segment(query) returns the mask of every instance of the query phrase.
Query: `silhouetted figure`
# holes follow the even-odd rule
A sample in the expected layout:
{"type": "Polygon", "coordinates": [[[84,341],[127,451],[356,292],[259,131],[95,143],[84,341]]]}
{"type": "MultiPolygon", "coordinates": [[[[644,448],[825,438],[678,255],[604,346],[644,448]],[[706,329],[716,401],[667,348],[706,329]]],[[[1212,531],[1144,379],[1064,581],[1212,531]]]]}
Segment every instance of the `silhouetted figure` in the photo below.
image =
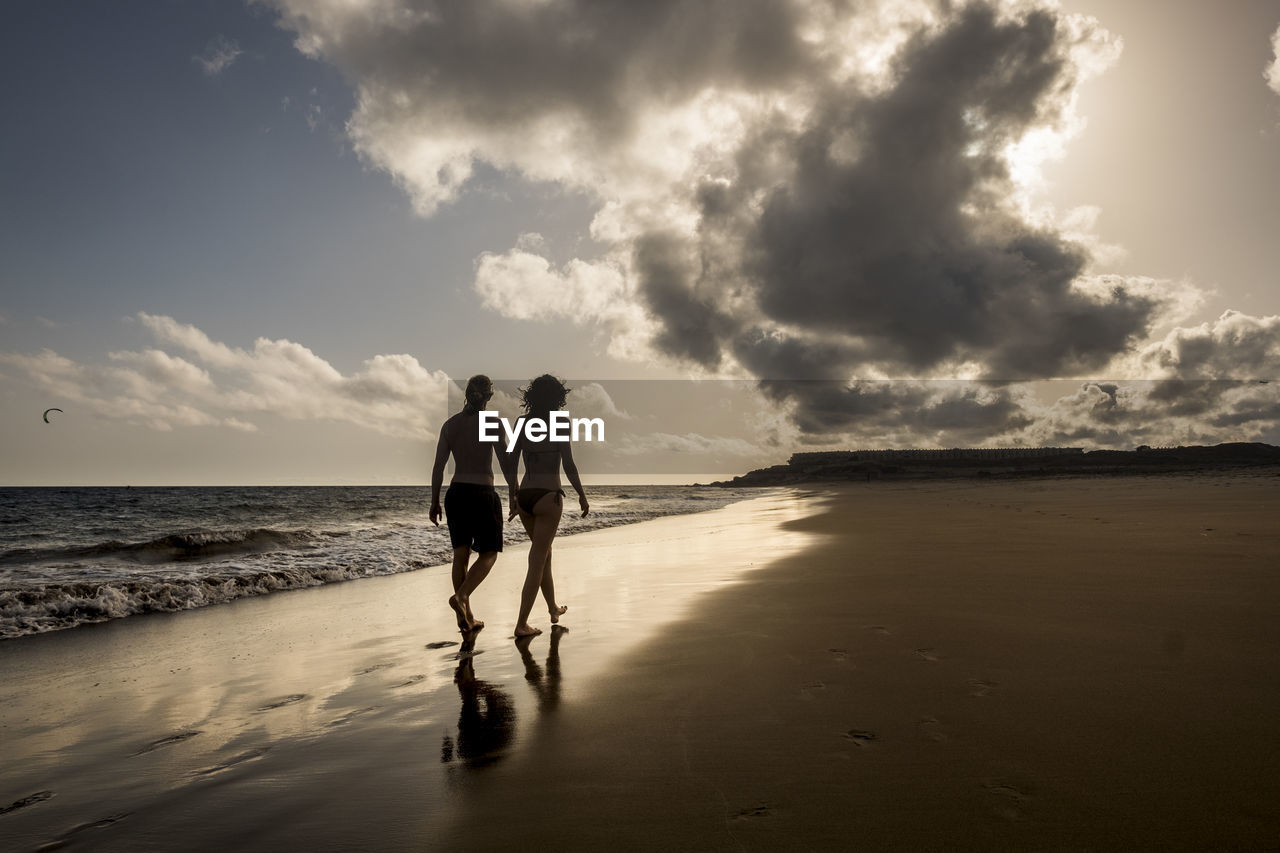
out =
{"type": "Polygon", "coordinates": [[[438,526],[441,513],[440,493],[445,465],[451,454],[455,461],[455,472],[444,498],[444,510],[453,549],[452,580],[454,594],[448,600],[455,612],[459,629],[465,632],[482,628],[484,623],[475,619],[470,606],[470,596],[489,573],[503,547],[503,522],[501,502],[493,485],[492,454],[497,449],[501,469],[510,488],[514,492],[515,468],[506,462],[506,452],[500,443],[480,442],[478,414],[493,394],[492,383],[486,375],[475,375],[467,383],[463,410],[449,418],[441,428],[432,475],[431,521],[438,526]],[[474,564],[467,569],[472,551],[478,555],[474,564]]]}
{"type": "MultiPolygon", "coordinates": [[[[526,469],[511,507],[510,518],[518,514],[530,538],[529,567],[522,593],[521,604],[515,634],[517,638],[539,634],[542,630],[529,626],[528,618],[539,589],[543,592],[553,625],[568,608],[556,603],[552,571],[552,544],[562,515],[564,494],[559,477],[561,466],[578,496],[582,517],[588,515],[589,507],[572,455],[571,442],[531,441],[522,428],[514,449],[515,457],[510,460],[512,479],[517,473],[522,458],[526,469]]],[[[551,412],[563,409],[569,390],[554,376],[545,374],[533,380],[522,392],[522,402],[527,418],[537,418],[549,424],[551,412]]]]}

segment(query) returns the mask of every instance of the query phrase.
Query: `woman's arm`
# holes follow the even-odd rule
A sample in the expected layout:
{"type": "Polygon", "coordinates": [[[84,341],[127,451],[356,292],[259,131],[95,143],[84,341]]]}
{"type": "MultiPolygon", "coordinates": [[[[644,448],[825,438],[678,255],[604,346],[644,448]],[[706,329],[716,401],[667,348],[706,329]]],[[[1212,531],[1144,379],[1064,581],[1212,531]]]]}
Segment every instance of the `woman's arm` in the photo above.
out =
{"type": "Polygon", "coordinates": [[[572,456],[571,442],[563,442],[561,446],[561,458],[566,476],[578,495],[582,517],[587,517],[589,510],[589,503],[585,495],[580,479],[578,470],[572,456]]]}
{"type": "Polygon", "coordinates": [[[502,466],[503,473],[508,485],[508,505],[509,511],[508,522],[518,515],[517,495],[519,478],[519,465],[522,454],[521,447],[522,435],[517,440],[516,444],[511,453],[507,455],[506,464],[502,466]]]}

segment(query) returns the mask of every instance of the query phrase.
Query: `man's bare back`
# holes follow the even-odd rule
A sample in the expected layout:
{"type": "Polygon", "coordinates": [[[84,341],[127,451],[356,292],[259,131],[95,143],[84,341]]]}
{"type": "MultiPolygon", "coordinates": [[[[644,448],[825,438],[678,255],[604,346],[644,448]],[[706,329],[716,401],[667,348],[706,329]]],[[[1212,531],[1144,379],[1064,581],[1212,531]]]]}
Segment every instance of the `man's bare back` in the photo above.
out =
{"type": "Polygon", "coordinates": [[[469,411],[469,407],[447,419],[441,429],[439,450],[445,454],[452,454],[456,464],[452,482],[474,483],[493,486],[492,464],[494,443],[479,442],[478,425],[478,411],[469,411]]]}

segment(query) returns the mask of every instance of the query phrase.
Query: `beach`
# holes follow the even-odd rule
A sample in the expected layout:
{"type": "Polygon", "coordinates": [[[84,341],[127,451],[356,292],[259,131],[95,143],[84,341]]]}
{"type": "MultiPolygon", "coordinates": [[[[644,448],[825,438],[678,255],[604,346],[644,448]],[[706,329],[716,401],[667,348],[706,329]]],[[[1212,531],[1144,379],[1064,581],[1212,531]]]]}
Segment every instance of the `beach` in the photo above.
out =
{"type": "Polygon", "coordinates": [[[0,723],[6,760],[0,783],[0,841],[5,849],[184,850],[372,849],[899,850],[1274,849],[1280,842],[1280,652],[1280,475],[1254,473],[855,484],[781,490],[721,509],[579,534],[556,541],[555,574],[567,632],[552,632],[539,603],[532,621],[546,633],[519,645],[510,639],[525,550],[510,547],[472,601],[487,626],[466,649],[451,621],[447,570],[433,569],[254,598],[185,613],[155,614],[0,643],[0,723]]]}

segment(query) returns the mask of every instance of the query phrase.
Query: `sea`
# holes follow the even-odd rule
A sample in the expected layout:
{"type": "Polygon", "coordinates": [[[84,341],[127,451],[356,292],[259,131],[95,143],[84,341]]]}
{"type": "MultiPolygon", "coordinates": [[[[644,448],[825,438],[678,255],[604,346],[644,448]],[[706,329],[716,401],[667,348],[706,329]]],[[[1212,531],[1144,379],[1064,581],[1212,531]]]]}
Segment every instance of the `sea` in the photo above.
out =
{"type": "MultiPolygon", "coordinates": [[[[452,560],[447,528],[429,522],[430,487],[299,486],[295,487],[142,487],[0,488],[0,640],[159,611],[178,611],[220,604],[240,598],[440,566],[452,560]]],[[[695,486],[588,486],[591,513],[581,519],[572,495],[566,501],[560,536],[678,514],[711,510],[759,494],[758,490],[695,486]]],[[[507,546],[527,539],[521,525],[515,519],[503,527],[507,546]]]]}

